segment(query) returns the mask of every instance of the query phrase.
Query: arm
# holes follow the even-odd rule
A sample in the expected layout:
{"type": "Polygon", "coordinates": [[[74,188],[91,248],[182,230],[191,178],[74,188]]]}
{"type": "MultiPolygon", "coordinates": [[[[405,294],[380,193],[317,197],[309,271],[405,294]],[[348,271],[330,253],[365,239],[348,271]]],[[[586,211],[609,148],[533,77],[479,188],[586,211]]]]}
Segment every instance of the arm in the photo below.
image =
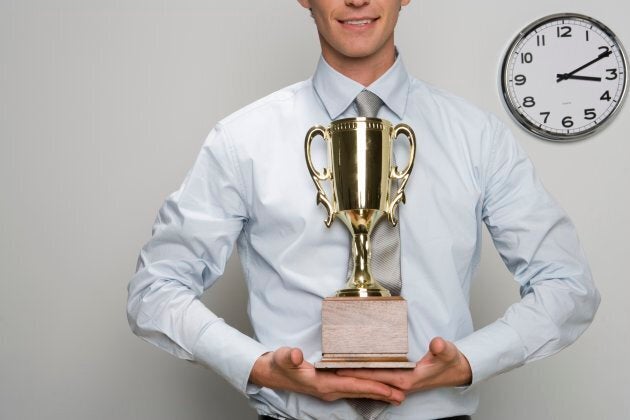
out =
{"type": "Polygon", "coordinates": [[[129,294],[127,310],[130,326],[137,335],[178,357],[199,363],[216,371],[240,391],[245,392],[250,371],[256,359],[269,349],[227,325],[198,299],[221,275],[246,218],[246,210],[235,165],[225,133],[218,126],[207,138],[193,167],[180,189],[167,199],[160,210],[154,226],[152,237],[140,253],[137,270],[128,287],[129,294]]]}
{"type": "Polygon", "coordinates": [[[301,350],[284,348],[271,352],[266,347],[229,326],[204,306],[199,298],[221,275],[247,215],[241,179],[227,135],[219,126],[208,137],[193,168],[179,190],[168,198],[160,210],[151,239],[141,251],[137,272],[129,284],[128,317],[132,330],[142,338],[178,357],[199,363],[215,371],[243,393],[256,392],[256,387],[247,387],[250,382],[256,385],[308,394],[329,401],[348,397],[377,399],[397,404],[404,400],[404,394],[390,386],[373,381],[338,377],[333,373],[316,371],[313,366],[304,360],[301,350]]]}
{"type": "Polygon", "coordinates": [[[508,130],[497,121],[493,121],[495,128],[492,154],[486,172],[483,218],[498,251],[507,267],[520,285],[521,301],[510,306],[502,318],[455,343],[471,364],[474,383],[522,365],[554,354],[575,341],[585,330],[593,319],[601,298],[594,285],[588,263],[581,248],[575,228],[566,214],[546,191],[537,177],[531,162],[508,130]]]}
{"type": "Polygon", "coordinates": [[[547,193],[536,176],[533,165],[505,127],[495,120],[491,120],[493,137],[490,160],[486,168],[483,217],[497,249],[505,263],[521,286],[521,301],[511,305],[501,319],[453,343],[438,337],[433,340],[427,353],[412,371],[338,371],[340,375],[383,381],[409,392],[439,387],[465,385],[478,382],[521,365],[553,354],[575,341],[591,322],[599,304],[600,297],[593,283],[588,264],[580,247],[575,228],[564,212],[547,193]]]}

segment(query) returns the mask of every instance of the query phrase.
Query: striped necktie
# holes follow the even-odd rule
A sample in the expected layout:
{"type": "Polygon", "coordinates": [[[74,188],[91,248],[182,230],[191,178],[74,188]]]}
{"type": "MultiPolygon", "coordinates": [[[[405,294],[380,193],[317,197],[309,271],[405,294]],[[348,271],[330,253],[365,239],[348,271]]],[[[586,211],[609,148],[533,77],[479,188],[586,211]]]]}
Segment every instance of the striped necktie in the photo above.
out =
{"type": "MultiPolygon", "coordinates": [[[[393,296],[400,295],[402,284],[400,265],[400,224],[394,227],[384,218],[375,226],[371,236],[372,242],[372,272],[376,280],[384,287],[390,291],[393,296]]],[[[367,90],[364,90],[356,96],[355,102],[359,116],[372,117],[376,117],[383,103],[381,99],[375,94],[367,90]]],[[[349,260],[349,270],[352,270],[353,261],[349,260]]],[[[393,187],[396,188],[396,183],[393,183],[393,187]]],[[[392,195],[396,192],[394,188],[392,195]]]]}
{"type": "MultiPolygon", "coordinates": [[[[402,284],[400,269],[400,223],[394,228],[384,217],[375,227],[371,235],[372,245],[372,272],[375,279],[393,295],[400,295],[402,284]]],[[[376,117],[383,103],[377,95],[367,90],[363,90],[357,96],[355,100],[358,116],[376,117]]],[[[366,420],[375,420],[390,404],[380,401],[365,399],[348,399],[349,404],[366,420]]],[[[348,267],[348,276],[351,272],[353,264],[352,258],[349,258],[348,267]]]]}

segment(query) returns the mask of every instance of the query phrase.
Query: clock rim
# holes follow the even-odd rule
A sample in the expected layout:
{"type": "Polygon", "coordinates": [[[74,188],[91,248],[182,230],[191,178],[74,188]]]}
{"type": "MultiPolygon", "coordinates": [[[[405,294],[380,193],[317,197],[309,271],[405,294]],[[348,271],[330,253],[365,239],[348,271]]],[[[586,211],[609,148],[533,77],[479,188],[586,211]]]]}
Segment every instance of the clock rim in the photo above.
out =
{"type": "Polygon", "coordinates": [[[580,140],[595,134],[600,131],[612,121],[624,104],[629,82],[627,54],[621,41],[609,27],[593,17],[577,13],[566,12],[547,15],[537,19],[518,32],[510,44],[503,57],[499,78],[502,101],[508,112],[521,128],[541,139],[557,142],[570,142],[580,140]],[[519,43],[523,39],[537,27],[562,18],[580,20],[585,21],[596,26],[612,40],[619,50],[624,68],[624,86],[617,104],[607,117],[594,126],[582,132],[562,134],[550,132],[539,127],[531,122],[519,112],[510,99],[508,91],[508,61],[519,43]]]}

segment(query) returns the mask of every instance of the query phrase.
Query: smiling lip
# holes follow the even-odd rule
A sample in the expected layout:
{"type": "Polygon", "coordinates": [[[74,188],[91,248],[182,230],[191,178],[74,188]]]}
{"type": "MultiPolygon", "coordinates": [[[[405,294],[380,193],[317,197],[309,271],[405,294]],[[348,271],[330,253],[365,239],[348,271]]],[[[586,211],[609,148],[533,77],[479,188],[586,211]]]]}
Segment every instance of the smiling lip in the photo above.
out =
{"type": "Polygon", "coordinates": [[[338,20],[339,22],[345,26],[350,27],[354,27],[358,28],[365,27],[375,22],[378,18],[370,18],[360,17],[362,18],[357,18],[338,20]]]}

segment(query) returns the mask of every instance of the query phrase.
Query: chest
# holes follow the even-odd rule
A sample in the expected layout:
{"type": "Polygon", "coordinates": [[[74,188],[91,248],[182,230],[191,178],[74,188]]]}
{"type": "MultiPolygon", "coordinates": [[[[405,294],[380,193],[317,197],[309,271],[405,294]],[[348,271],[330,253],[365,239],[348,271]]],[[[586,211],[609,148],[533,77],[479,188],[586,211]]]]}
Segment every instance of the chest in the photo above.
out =
{"type": "MultiPolygon", "coordinates": [[[[420,132],[415,165],[406,188],[406,204],[400,206],[401,227],[422,242],[439,238],[452,238],[454,243],[470,243],[475,241],[479,231],[482,194],[481,170],[477,158],[462,142],[452,139],[435,138],[429,134],[420,132]]],[[[304,150],[304,140],[296,131],[292,134],[277,132],[278,137],[266,143],[265,147],[258,147],[255,153],[246,162],[246,179],[250,184],[250,216],[252,230],[269,231],[268,226],[274,226],[274,232],[289,235],[299,235],[311,225],[323,226],[326,210],[316,202],[317,189],[307,168],[304,150]]],[[[314,163],[321,169],[326,164],[327,158],[325,146],[316,140],[312,150],[314,163]]],[[[330,181],[324,181],[323,185],[329,197],[331,196],[330,181]]]]}

